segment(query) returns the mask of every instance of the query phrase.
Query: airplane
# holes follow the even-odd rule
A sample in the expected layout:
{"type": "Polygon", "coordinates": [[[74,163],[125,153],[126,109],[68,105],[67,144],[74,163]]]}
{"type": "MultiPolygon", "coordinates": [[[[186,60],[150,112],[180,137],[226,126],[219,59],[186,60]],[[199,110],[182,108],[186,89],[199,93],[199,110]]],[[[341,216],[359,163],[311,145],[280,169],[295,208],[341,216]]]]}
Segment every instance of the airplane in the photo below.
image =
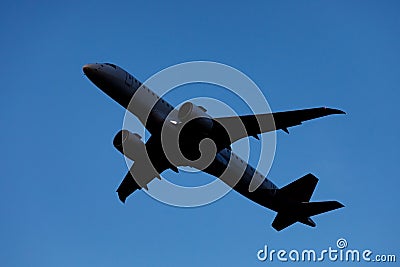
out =
{"type": "Polygon", "coordinates": [[[315,228],[316,224],[310,217],[344,207],[339,201],[309,202],[319,179],[310,173],[280,188],[231,151],[231,144],[240,139],[248,137],[254,137],[258,139],[259,134],[279,130],[289,133],[288,128],[299,125],[306,121],[334,114],[345,114],[342,110],[323,107],[264,114],[214,118],[208,115],[205,108],[189,102],[184,103],[178,110],[122,68],[112,63],[95,63],[83,65],[83,72],[91,82],[123,107],[135,115],[151,134],[146,143],[142,141],[140,135],[124,130],[118,132],[113,141],[115,148],[128,158],[135,162],[117,189],[119,199],[124,203],[129,195],[142,188],[148,189],[147,185],[155,178],[160,178],[160,174],[166,170],[170,169],[177,173],[180,166],[188,166],[196,168],[216,177],[223,181],[236,191],[256,203],[278,213],[272,223],[273,229],[280,231],[297,222],[310,226],[315,228]],[[262,181],[261,185],[254,190],[248,190],[253,177],[261,177],[262,181]],[[177,143],[179,151],[172,149],[173,153],[167,153],[163,144],[177,143]],[[202,146],[201,142],[206,139],[213,141],[213,147],[202,146]],[[167,132],[165,138],[161,132],[167,132]],[[206,153],[211,149],[213,153],[206,153]]]}

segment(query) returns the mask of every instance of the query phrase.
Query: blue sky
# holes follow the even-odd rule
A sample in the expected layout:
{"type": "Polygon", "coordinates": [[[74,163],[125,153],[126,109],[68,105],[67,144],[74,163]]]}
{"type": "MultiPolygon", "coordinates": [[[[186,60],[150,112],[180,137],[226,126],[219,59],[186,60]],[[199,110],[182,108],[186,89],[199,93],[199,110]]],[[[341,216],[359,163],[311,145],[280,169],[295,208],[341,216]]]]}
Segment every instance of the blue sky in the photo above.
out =
{"type": "MultiPolygon", "coordinates": [[[[398,110],[400,75],[400,32],[399,3],[395,1],[262,1],[258,3],[223,1],[188,2],[184,1],[153,2],[145,1],[84,1],[46,2],[14,1],[1,4],[0,17],[2,87],[0,91],[1,153],[0,206],[0,265],[5,266],[193,266],[215,265],[250,266],[272,265],[257,260],[256,254],[265,244],[274,249],[324,249],[335,244],[337,238],[346,237],[350,248],[371,249],[376,253],[397,254],[399,246],[398,210],[399,196],[398,158],[399,140],[398,110]],[[345,204],[346,208],[316,217],[317,229],[298,224],[278,233],[270,225],[276,214],[255,204],[234,192],[211,205],[189,209],[171,207],[154,200],[143,192],[136,192],[123,206],[118,200],[115,191],[127,170],[123,158],[112,146],[113,136],[121,127],[125,111],[91,84],[82,73],[81,66],[90,62],[113,62],[123,67],[140,80],[144,80],[165,67],[192,60],[209,60],[231,65],[251,77],[262,90],[274,111],[323,106],[342,108],[348,115],[321,119],[293,129],[289,135],[279,132],[275,160],[268,176],[280,187],[311,171],[321,180],[313,196],[314,200],[338,199],[345,204]]],[[[314,265],[341,265],[345,264],[325,262],[314,265]]],[[[192,179],[184,175],[176,179],[192,179]]]]}

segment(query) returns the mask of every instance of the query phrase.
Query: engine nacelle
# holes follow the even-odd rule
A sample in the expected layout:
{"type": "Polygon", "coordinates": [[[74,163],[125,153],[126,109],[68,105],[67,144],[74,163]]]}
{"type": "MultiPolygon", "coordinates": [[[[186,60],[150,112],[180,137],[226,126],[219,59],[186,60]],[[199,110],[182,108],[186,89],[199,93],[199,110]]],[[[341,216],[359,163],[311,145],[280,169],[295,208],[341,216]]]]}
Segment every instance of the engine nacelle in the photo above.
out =
{"type": "Polygon", "coordinates": [[[138,134],[129,132],[128,130],[120,130],[114,138],[113,143],[114,147],[124,155],[130,159],[134,161],[135,161],[139,158],[142,158],[146,150],[144,142],[141,140],[141,136],[138,134]]]}
{"type": "Polygon", "coordinates": [[[180,108],[178,112],[178,117],[181,122],[185,123],[189,121],[194,121],[190,124],[192,124],[198,127],[195,127],[202,131],[207,132],[211,130],[213,126],[213,121],[211,117],[206,113],[206,109],[204,107],[198,106],[190,102],[185,102],[180,108]]]}

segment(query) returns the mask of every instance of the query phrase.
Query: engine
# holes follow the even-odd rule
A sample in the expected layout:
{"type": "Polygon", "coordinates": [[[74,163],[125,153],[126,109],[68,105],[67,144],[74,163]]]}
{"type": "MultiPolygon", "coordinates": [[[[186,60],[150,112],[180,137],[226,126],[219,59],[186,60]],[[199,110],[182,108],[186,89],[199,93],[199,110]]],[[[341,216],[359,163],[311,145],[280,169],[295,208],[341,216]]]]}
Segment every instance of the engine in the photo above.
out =
{"type": "Polygon", "coordinates": [[[145,145],[141,139],[141,136],[138,134],[129,132],[128,130],[120,130],[114,138],[113,143],[114,147],[123,154],[130,159],[134,161],[135,161],[139,158],[143,157],[143,154],[147,152],[146,151],[145,145]]]}
{"type": "Polygon", "coordinates": [[[208,132],[212,130],[213,124],[214,123],[211,117],[206,113],[206,109],[204,107],[198,106],[190,102],[185,102],[180,108],[178,112],[178,117],[180,121],[184,123],[189,122],[191,126],[198,130],[205,132],[208,132]]]}

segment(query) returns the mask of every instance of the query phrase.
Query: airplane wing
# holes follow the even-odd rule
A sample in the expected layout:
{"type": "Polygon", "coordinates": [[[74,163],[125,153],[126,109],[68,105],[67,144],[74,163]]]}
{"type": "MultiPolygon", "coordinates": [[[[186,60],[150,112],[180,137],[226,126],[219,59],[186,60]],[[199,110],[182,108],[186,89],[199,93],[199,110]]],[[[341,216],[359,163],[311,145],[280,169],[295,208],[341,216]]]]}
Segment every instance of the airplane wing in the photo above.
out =
{"type": "Polygon", "coordinates": [[[161,179],[157,171],[147,170],[138,164],[134,163],[133,165],[121,183],[116,191],[120,200],[125,203],[127,197],[137,190],[143,188],[148,189],[147,184],[151,182],[155,178],[161,179]]]}
{"type": "Polygon", "coordinates": [[[343,111],[336,109],[321,107],[319,108],[315,108],[282,112],[254,115],[250,115],[230,117],[214,118],[229,134],[231,143],[248,136],[252,136],[258,139],[257,135],[263,133],[278,130],[282,130],[289,133],[288,128],[294,126],[302,124],[302,122],[334,114],[346,114],[343,111]]]}
{"type": "Polygon", "coordinates": [[[136,183],[136,182],[132,175],[130,171],[129,171],[121,183],[116,191],[121,202],[125,203],[127,197],[137,190],[142,188],[136,183]]]}
{"type": "Polygon", "coordinates": [[[117,190],[118,195],[120,200],[125,203],[127,197],[137,190],[143,188],[148,189],[147,185],[155,178],[161,179],[160,174],[167,169],[170,168],[175,171],[178,172],[177,168],[171,165],[166,158],[163,152],[162,153],[162,148],[157,138],[153,136],[146,143],[147,155],[143,155],[138,158],[134,163],[119,186],[117,190]]]}

